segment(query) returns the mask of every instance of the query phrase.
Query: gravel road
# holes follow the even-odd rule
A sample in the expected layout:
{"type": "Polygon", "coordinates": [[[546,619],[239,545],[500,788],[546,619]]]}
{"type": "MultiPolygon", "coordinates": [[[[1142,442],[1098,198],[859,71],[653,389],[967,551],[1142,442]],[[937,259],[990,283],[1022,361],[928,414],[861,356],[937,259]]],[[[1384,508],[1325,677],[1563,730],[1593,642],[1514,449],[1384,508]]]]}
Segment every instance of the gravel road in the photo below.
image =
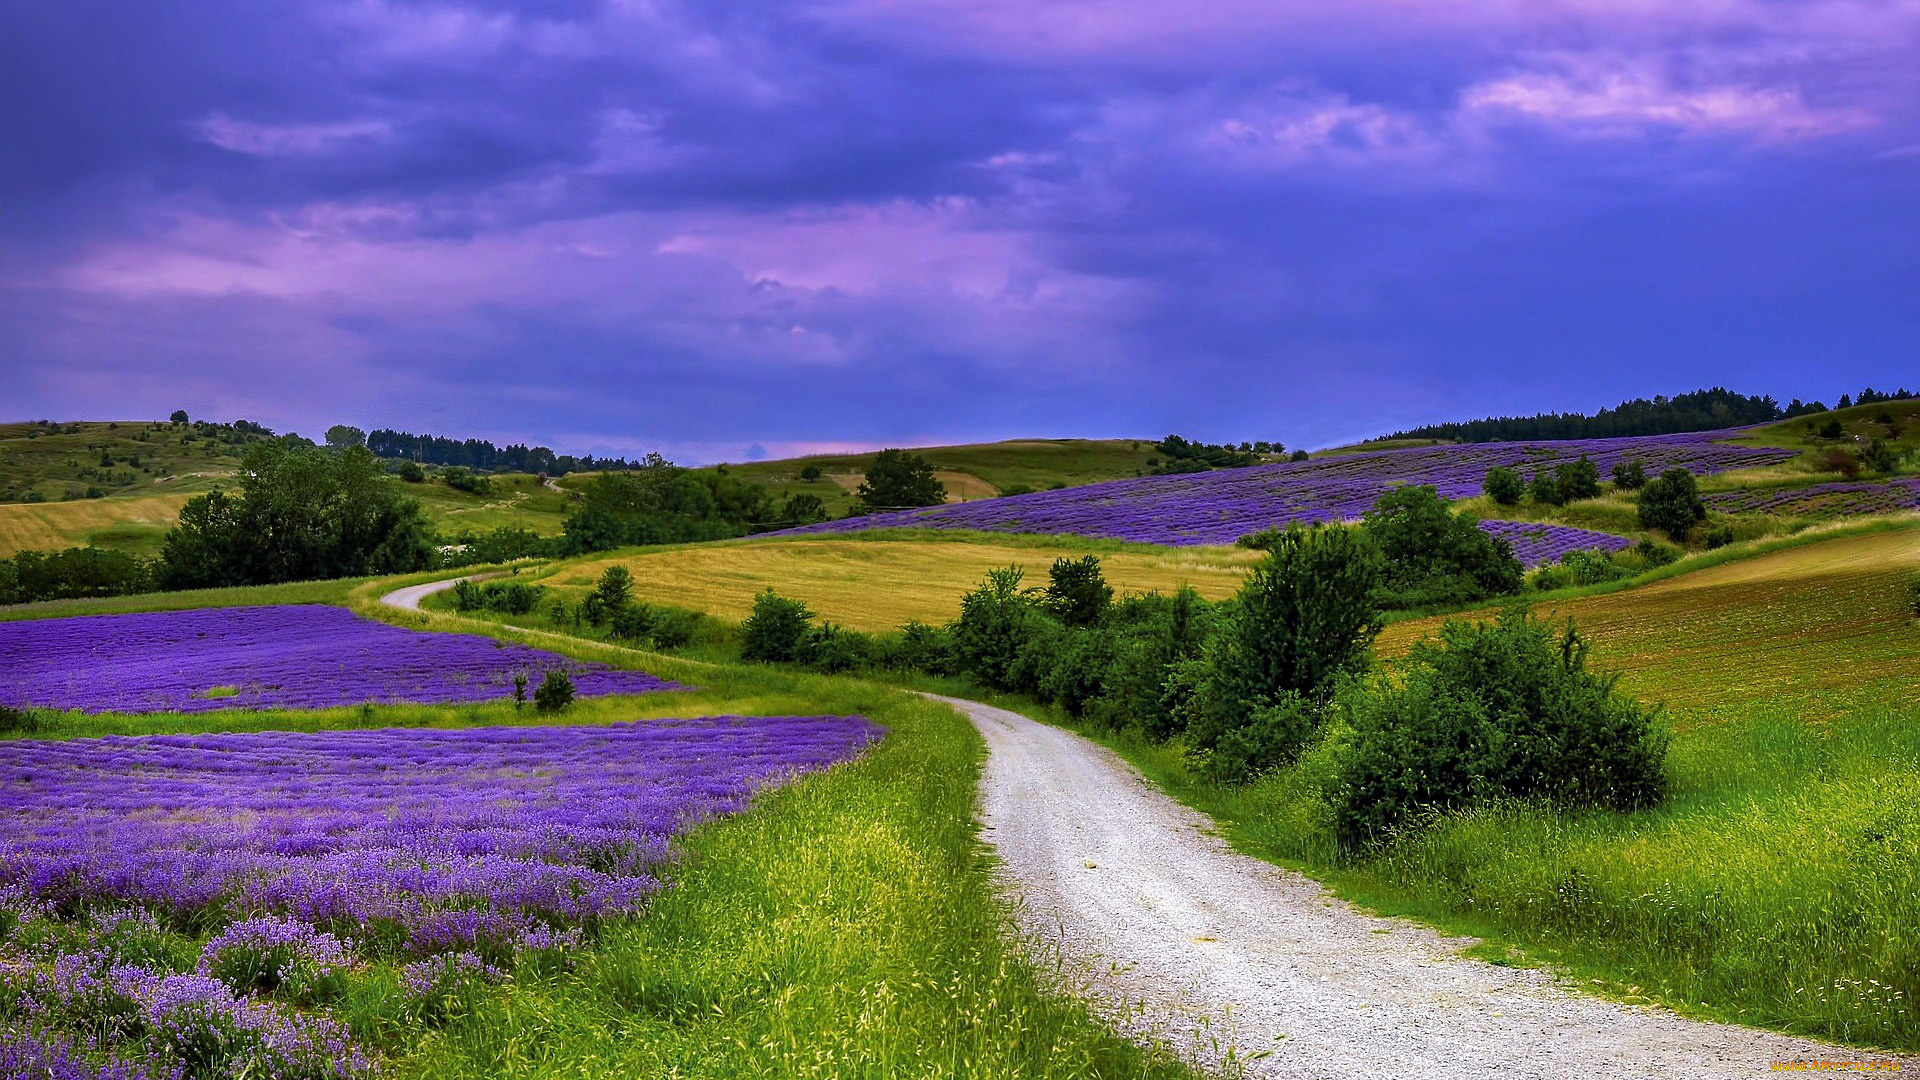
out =
{"type": "Polygon", "coordinates": [[[1121,1021],[1216,1059],[1228,1043],[1243,1057],[1271,1051],[1245,1065],[1249,1076],[1447,1078],[1732,1077],[1768,1073],[1773,1061],[1846,1062],[1888,1058],[1746,1028],[1687,1020],[1664,1010],[1621,1005],[1580,994],[1542,972],[1502,967],[1457,956],[1472,940],[1446,937],[1408,921],[1375,917],[1335,898],[1308,878],[1234,852],[1212,832],[1212,820],[1173,801],[1112,752],[1062,730],[983,704],[940,697],[973,719],[990,746],[981,795],[984,835],[997,849],[1008,884],[1020,894],[1022,930],[1058,947],[1070,971],[1082,976],[1121,1021]]]}
{"type": "Polygon", "coordinates": [[[380,603],[387,606],[407,610],[419,610],[422,601],[432,595],[451,590],[459,581],[478,580],[501,576],[499,572],[488,572],[401,588],[380,597],[380,603]]]}

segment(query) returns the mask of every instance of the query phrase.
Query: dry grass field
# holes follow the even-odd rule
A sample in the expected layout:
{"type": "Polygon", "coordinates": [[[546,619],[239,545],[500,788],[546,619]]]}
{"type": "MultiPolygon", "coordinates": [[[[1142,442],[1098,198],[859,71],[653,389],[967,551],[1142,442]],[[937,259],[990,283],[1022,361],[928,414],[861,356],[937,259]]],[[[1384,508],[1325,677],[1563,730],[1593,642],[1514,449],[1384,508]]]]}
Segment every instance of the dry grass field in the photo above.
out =
{"type": "Polygon", "coordinates": [[[26,549],[57,550],[91,543],[144,553],[156,550],[163,534],[175,524],[181,507],[193,496],[185,493],[61,502],[0,504],[0,559],[26,549]]]}
{"type": "MultiPolygon", "coordinates": [[[[609,564],[619,563],[633,572],[637,598],[703,611],[735,621],[748,615],[754,596],[767,587],[806,602],[820,617],[858,630],[893,630],[907,621],[944,622],[958,616],[961,595],[979,582],[988,570],[1013,564],[1025,566],[1030,583],[1045,585],[1047,569],[1056,557],[1078,557],[1088,551],[1086,544],[802,538],[678,548],[573,561],[535,580],[569,593],[586,591],[609,564]]],[[[1207,598],[1223,598],[1238,589],[1247,568],[1260,558],[1257,552],[1217,547],[1160,550],[1128,549],[1103,553],[1106,577],[1118,592],[1170,591],[1188,583],[1207,598]]]]}

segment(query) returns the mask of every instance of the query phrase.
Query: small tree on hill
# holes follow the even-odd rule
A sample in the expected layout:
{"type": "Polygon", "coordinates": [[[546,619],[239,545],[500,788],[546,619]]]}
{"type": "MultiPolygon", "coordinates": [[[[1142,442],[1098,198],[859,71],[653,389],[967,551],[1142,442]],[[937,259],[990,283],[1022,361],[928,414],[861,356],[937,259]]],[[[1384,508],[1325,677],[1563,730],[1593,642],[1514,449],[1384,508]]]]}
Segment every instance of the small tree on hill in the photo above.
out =
{"type": "Polygon", "coordinates": [[[812,629],[813,614],[803,602],[780,596],[769,587],[756,597],[751,614],[739,627],[742,659],[767,662],[793,662],[803,659],[812,629]]]}
{"type": "Polygon", "coordinates": [[[1553,469],[1541,468],[1533,475],[1529,487],[1529,494],[1537,504],[1557,506],[1563,505],[1566,500],[1560,488],[1557,475],[1553,469]]]}
{"type": "Polygon", "coordinates": [[[534,692],[534,703],[537,711],[548,713],[558,712],[570,706],[575,696],[575,687],[566,670],[556,668],[548,671],[534,692]]]}
{"type": "Polygon", "coordinates": [[[1088,555],[1078,559],[1057,558],[1051,567],[1046,592],[1047,605],[1064,624],[1070,627],[1086,627],[1098,623],[1112,602],[1113,590],[1105,581],[1099,556],[1088,555]]]}
{"type": "Polygon", "coordinates": [[[171,414],[169,419],[170,423],[176,426],[182,426],[188,424],[190,421],[188,413],[184,410],[175,410],[171,414]]]}
{"type": "Polygon", "coordinates": [[[1707,517],[1707,511],[1698,493],[1697,482],[1693,474],[1684,468],[1674,467],[1666,470],[1645,485],[1639,497],[1638,514],[1643,527],[1663,531],[1676,541],[1683,541],[1693,526],[1707,517]]]}
{"type": "Polygon", "coordinates": [[[888,448],[879,452],[867,470],[863,482],[855,492],[859,502],[870,511],[931,506],[944,503],[947,493],[943,485],[935,478],[932,464],[923,457],[898,449],[888,448]]]}
{"type": "Polygon", "coordinates": [[[1583,454],[1576,460],[1562,463],[1556,467],[1555,476],[1560,498],[1565,502],[1598,497],[1601,492],[1598,468],[1587,455],[1583,454]]]}
{"type": "Polygon", "coordinates": [[[1636,458],[1617,463],[1612,470],[1612,479],[1617,488],[1624,490],[1637,490],[1644,486],[1646,479],[1644,464],[1636,458]]]}
{"type": "Polygon", "coordinates": [[[783,505],[781,513],[782,523],[786,525],[807,525],[826,521],[829,515],[824,502],[819,496],[804,492],[791,495],[783,505]]]}
{"type": "Polygon", "coordinates": [[[333,425],[325,432],[325,443],[329,448],[342,449],[349,446],[366,446],[367,436],[363,430],[349,425],[333,425]]]}
{"type": "Polygon", "coordinates": [[[629,604],[632,596],[632,575],[625,566],[616,564],[607,567],[598,580],[592,596],[603,610],[610,614],[615,613],[629,604]]]}
{"type": "Polygon", "coordinates": [[[1487,472],[1483,486],[1484,491],[1496,504],[1510,506],[1518,504],[1524,495],[1525,486],[1517,470],[1504,466],[1496,466],[1487,472]]]}

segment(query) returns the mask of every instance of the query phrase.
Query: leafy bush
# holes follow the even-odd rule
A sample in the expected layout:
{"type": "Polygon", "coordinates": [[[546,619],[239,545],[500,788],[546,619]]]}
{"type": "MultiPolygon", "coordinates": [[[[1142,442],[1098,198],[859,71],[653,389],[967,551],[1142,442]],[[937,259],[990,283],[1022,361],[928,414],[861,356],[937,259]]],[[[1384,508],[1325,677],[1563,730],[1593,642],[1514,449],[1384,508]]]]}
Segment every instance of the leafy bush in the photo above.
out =
{"type": "Polygon", "coordinates": [[[1836,449],[1826,453],[1823,463],[1827,470],[1836,472],[1848,479],[1856,478],[1861,474],[1863,467],[1860,457],[1846,450],[1836,449]]]}
{"type": "Polygon", "coordinates": [[[1563,502],[1568,502],[1597,497],[1601,494],[1600,478],[1597,467],[1585,453],[1575,460],[1559,464],[1555,470],[1555,480],[1559,496],[1563,502]]]}
{"type": "Polygon", "coordinates": [[[1656,568],[1672,564],[1682,556],[1683,552],[1675,546],[1660,543],[1650,539],[1643,539],[1631,549],[1631,554],[1643,562],[1649,568],[1656,568]]]}
{"type": "Polygon", "coordinates": [[[813,614],[803,602],[780,596],[769,588],[756,596],[750,616],[739,627],[742,659],[751,661],[792,663],[805,658],[813,625],[813,614]]]}
{"type": "Polygon", "coordinates": [[[426,474],[423,468],[419,463],[411,461],[400,462],[393,471],[405,483],[423,483],[426,479],[426,474]]]}
{"type": "Polygon", "coordinates": [[[811,629],[803,642],[800,659],[812,669],[831,674],[843,673],[861,669],[869,665],[873,657],[873,639],[868,635],[827,622],[811,629]]]}
{"type": "Polygon", "coordinates": [[[1038,631],[1044,617],[1038,610],[1031,590],[1022,587],[1023,572],[1017,565],[989,571],[983,583],[962,597],[960,617],[950,627],[957,667],[990,688],[1005,690],[1014,688],[1019,659],[1026,644],[1038,631]]]}
{"type": "Polygon", "coordinates": [[[340,939],[304,923],[273,915],[232,923],[202,948],[197,973],[218,980],[240,995],[257,992],[274,993],[288,1001],[305,1005],[326,1001],[343,991],[350,954],[340,939]]]}
{"type": "Polygon", "coordinates": [[[1361,532],[1382,557],[1381,580],[1373,602],[1381,608],[1407,608],[1443,603],[1469,602],[1517,592],[1523,587],[1523,569],[1507,542],[1480,529],[1472,516],[1455,514],[1433,486],[1408,486],[1393,489],[1382,495],[1363,517],[1361,532]]]}
{"type": "Polygon", "coordinates": [[[1088,555],[1079,559],[1057,558],[1051,566],[1045,596],[1047,608],[1068,627],[1084,627],[1097,624],[1112,603],[1113,590],[1105,581],[1098,555],[1088,555]]]}
{"type": "Polygon", "coordinates": [[[904,669],[921,671],[938,676],[952,675],[958,668],[954,635],[947,628],[911,621],[902,627],[897,639],[891,645],[890,659],[892,666],[904,669]]]}
{"type": "Polygon", "coordinates": [[[1686,468],[1674,467],[1666,470],[1645,485],[1640,494],[1638,504],[1638,518],[1643,527],[1660,530],[1677,541],[1683,541],[1693,526],[1707,517],[1706,509],[1699,495],[1696,478],[1686,468]]]}
{"type": "Polygon", "coordinates": [[[453,466],[442,470],[441,479],[454,489],[481,496],[490,494],[492,483],[491,478],[485,475],[475,473],[463,467],[453,466]]]}
{"type": "Polygon", "coordinates": [[[157,565],[117,550],[81,546],[57,552],[21,551],[10,559],[0,559],[0,604],[24,603],[45,600],[126,595],[148,591],[156,586],[157,565]]]}
{"type": "Polygon", "coordinates": [[[1292,763],[1317,736],[1320,726],[1321,708],[1314,703],[1296,694],[1283,693],[1272,703],[1255,709],[1243,724],[1221,732],[1211,752],[1200,763],[1200,771],[1211,779],[1225,783],[1244,783],[1272,769],[1292,763]]]}
{"type": "MultiPolygon", "coordinates": [[[[1236,599],[1233,616],[1213,643],[1211,677],[1201,705],[1204,714],[1188,728],[1196,753],[1213,752],[1224,734],[1249,724],[1256,713],[1294,697],[1323,701],[1338,677],[1364,669],[1381,624],[1373,599],[1380,580],[1378,554],[1353,529],[1337,528],[1294,529],[1283,534],[1266,559],[1252,571],[1236,599]]],[[[1305,740],[1275,750],[1280,761],[1296,755],[1307,746],[1305,740]]]]}
{"type": "Polygon", "coordinates": [[[1721,548],[1733,543],[1735,539],[1733,527],[1724,525],[1708,531],[1704,538],[1705,547],[1710,550],[1721,548]]]}
{"type": "Polygon", "coordinates": [[[1813,434],[1819,439],[1832,440],[1841,438],[1845,432],[1841,422],[1838,418],[1829,418],[1814,427],[1813,434]]]}
{"type": "Polygon", "coordinates": [[[1533,475],[1529,487],[1529,493],[1535,502],[1541,505],[1560,506],[1567,500],[1561,490],[1556,472],[1550,469],[1542,468],[1533,475]]]}
{"type": "Polygon", "coordinates": [[[1668,739],[1651,712],[1614,691],[1614,679],[1586,670],[1587,645],[1568,624],[1563,633],[1523,613],[1509,613],[1493,624],[1448,621],[1438,637],[1414,647],[1403,682],[1384,676],[1356,686],[1340,700],[1351,726],[1340,749],[1333,797],[1337,838],[1348,851],[1380,845],[1433,814],[1501,799],[1542,800],[1563,808],[1602,807],[1625,810],[1653,805],[1665,794],[1663,768],[1668,739]]]}
{"type": "Polygon", "coordinates": [[[1621,579],[1632,576],[1633,571],[1613,561],[1606,552],[1595,549],[1577,549],[1563,554],[1558,562],[1566,572],[1570,583],[1576,585],[1592,585],[1621,579]]]}
{"type": "Polygon", "coordinates": [[[945,502],[947,491],[935,476],[932,464],[921,456],[899,449],[890,448],[881,450],[867,469],[862,483],[855,492],[859,504],[868,510],[887,510],[939,505],[945,502]]]}
{"type": "Polygon", "coordinates": [[[1897,472],[1905,456],[1879,438],[1872,438],[1861,453],[1861,463],[1867,471],[1882,475],[1890,475],[1897,472]]]}
{"type": "Polygon", "coordinates": [[[1506,466],[1496,466],[1488,470],[1483,485],[1483,489],[1489,498],[1499,505],[1510,506],[1518,504],[1525,494],[1525,485],[1517,470],[1506,466]]]}
{"type": "Polygon", "coordinates": [[[456,610],[463,613],[478,610],[484,607],[484,598],[479,585],[470,580],[462,579],[455,582],[452,591],[456,610]]]}
{"type": "Polygon", "coordinates": [[[44,725],[39,713],[31,709],[0,705],[0,734],[32,734],[40,731],[44,725]]]}
{"type": "Polygon", "coordinates": [[[791,495],[784,503],[779,516],[783,525],[796,526],[815,524],[828,520],[829,515],[824,501],[817,495],[803,492],[791,495]]]}
{"type": "Polygon", "coordinates": [[[1616,487],[1622,490],[1637,490],[1644,486],[1646,477],[1644,465],[1637,457],[1617,463],[1612,470],[1612,480],[1616,487]]]}
{"type": "Polygon", "coordinates": [[[569,674],[563,669],[555,668],[546,672],[534,693],[534,703],[537,711],[545,713],[558,712],[570,706],[575,696],[575,688],[569,674]]]}

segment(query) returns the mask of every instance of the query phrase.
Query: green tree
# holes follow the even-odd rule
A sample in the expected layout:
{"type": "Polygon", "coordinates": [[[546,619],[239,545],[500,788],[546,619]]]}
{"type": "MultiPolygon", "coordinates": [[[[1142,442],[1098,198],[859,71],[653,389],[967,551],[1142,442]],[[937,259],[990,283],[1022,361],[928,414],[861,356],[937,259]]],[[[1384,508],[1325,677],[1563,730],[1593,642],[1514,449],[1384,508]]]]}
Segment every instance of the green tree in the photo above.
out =
{"type": "Polygon", "coordinates": [[[1525,494],[1525,485],[1517,470],[1506,466],[1495,466],[1487,472],[1483,485],[1483,490],[1496,504],[1510,506],[1518,504],[1525,494]]]}
{"type": "Polygon", "coordinates": [[[1030,638],[1044,631],[1045,616],[1037,610],[1033,590],[1022,588],[1023,572],[1017,565],[989,571],[983,583],[962,597],[960,617],[950,626],[957,666],[991,688],[1006,690],[1015,687],[1019,660],[1030,638]]]}
{"type": "Polygon", "coordinates": [[[1506,542],[1483,531],[1470,515],[1453,513],[1448,502],[1430,485],[1409,485],[1387,491],[1363,517],[1362,533],[1383,558],[1381,581],[1374,600],[1382,607],[1408,608],[1440,603],[1466,602],[1519,592],[1524,584],[1523,568],[1506,542]]]}
{"type": "MultiPolygon", "coordinates": [[[[1206,721],[1189,730],[1197,750],[1213,751],[1223,738],[1253,723],[1264,710],[1299,715],[1295,698],[1318,704],[1330,694],[1338,677],[1365,670],[1372,642],[1382,626],[1373,596],[1380,581],[1377,553],[1352,528],[1293,528],[1280,536],[1265,559],[1252,572],[1237,597],[1233,616],[1212,647],[1213,668],[1206,721]]],[[[1305,749],[1317,728],[1317,719],[1266,741],[1269,759],[1255,765],[1283,764],[1305,749]]]]}
{"type": "Polygon", "coordinates": [[[189,423],[189,414],[184,410],[174,410],[170,416],[169,422],[176,426],[181,426],[189,423]]]}
{"type": "Polygon", "coordinates": [[[823,474],[821,468],[814,464],[808,464],[799,470],[799,478],[802,482],[811,483],[818,481],[823,474]]]}
{"type": "Polygon", "coordinates": [[[327,429],[324,438],[327,446],[334,449],[343,449],[350,446],[365,446],[367,441],[366,433],[361,429],[347,425],[333,425],[327,429]]]}
{"type": "Polygon", "coordinates": [[[1665,470],[1644,486],[1639,497],[1638,516],[1643,527],[1660,530],[1677,542],[1683,542],[1694,525],[1707,517],[1706,509],[1698,493],[1697,482],[1693,474],[1684,468],[1673,467],[1665,470]]]}
{"type": "Polygon", "coordinates": [[[1047,607],[1068,627],[1088,627],[1098,623],[1111,604],[1114,592],[1104,579],[1100,558],[1096,555],[1088,555],[1078,559],[1058,558],[1052,565],[1045,594],[1047,607]]]}
{"type": "Polygon", "coordinates": [[[236,497],[217,490],[189,501],[163,543],[161,576],[167,587],[182,588],[259,584],[413,571],[434,565],[433,534],[419,504],[387,481],[379,461],[362,446],[333,452],[282,440],[257,443],[244,457],[236,497]]]}
{"type": "Polygon", "coordinates": [[[946,500],[946,490],[934,475],[933,466],[927,459],[903,450],[888,448],[879,452],[867,470],[863,482],[855,493],[860,504],[869,511],[887,510],[939,505],[946,500]]]}
{"type": "Polygon", "coordinates": [[[785,501],[780,514],[782,524],[796,526],[813,524],[826,521],[829,515],[824,502],[819,496],[806,492],[793,494],[785,501]]]}
{"type": "Polygon", "coordinates": [[[533,695],[536,711],[550,713],[562,711],[572,704],[575,694],[575,687],[569,674],[563,669],[556,668],[546,672],[533,695]]]}
{"type": "Polygon", "coordinates": [[[803,602],[780,596],[770,588],[756,596],[750,616],[740,625],[741,658],[752,661],[775,662],[796,662],[804,659],[813,626],[813,614],[803,602]]]}
{"type": "Polygon", "coordinates": [[[1583,454],[1576,460],[1559,464],[1554,471],[1559,495],[1563,502],[1568,502],[1598,497],[1601,491],[1599,470],[1587,455],[1583,454]]]}
{"type": "Polygon", "coordinates": [[[1870,440],[1861,454],[1861,463],[1867,471],[1882,475],[1891,475],[1899,469],[1904,456],[1881,439],[1876,437],[1870,440]]]}
{"type": "Polygon", "coordinates": [[[1619,490],[1637,490],[1644,486],[1646,477],[1644,465],[1637,457],[1617,463],[1612,470],[1612,480],[1619,490]]]}
{"type": "Polygon", "coordinates": [[[598,580],[592,594],[602,608],[609,613],[615,613],[629,604],[632,597],[633,580],[631,572],[623,565],[616,564],[607,567],[598,580]]]}
{"type": "Polygon", "coordinates": [[[1566,499],[1560,488],[1556,471],[1542,467],[1534,473],[1529,486],[1529,493],[1537,504],[1559,506],[1565,503],[1566,499]]]}

